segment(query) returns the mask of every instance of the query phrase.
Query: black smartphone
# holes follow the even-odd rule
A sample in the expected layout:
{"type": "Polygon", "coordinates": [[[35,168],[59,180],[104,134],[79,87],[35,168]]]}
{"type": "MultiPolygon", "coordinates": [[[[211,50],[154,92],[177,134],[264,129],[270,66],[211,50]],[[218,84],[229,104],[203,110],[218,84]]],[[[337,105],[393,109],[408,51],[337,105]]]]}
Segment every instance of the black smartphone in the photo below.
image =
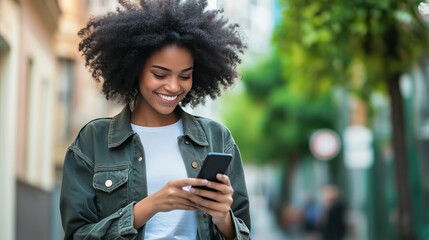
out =
{"type": "MultiPolygon", "coordinates": [[[[196,178],[208,179],[207,180],[215,182],[219,182],[216,177],[216,174],[220,173],[223,174],[225,173],[232,159],[232,155],[227,153],[224,153],[210,152],[206,157],[199,173],[196,178]]],[[[204,186],[193,186],[193,187],[207,190],[214,191],[216,191],[212,189],[204,186]]]]}

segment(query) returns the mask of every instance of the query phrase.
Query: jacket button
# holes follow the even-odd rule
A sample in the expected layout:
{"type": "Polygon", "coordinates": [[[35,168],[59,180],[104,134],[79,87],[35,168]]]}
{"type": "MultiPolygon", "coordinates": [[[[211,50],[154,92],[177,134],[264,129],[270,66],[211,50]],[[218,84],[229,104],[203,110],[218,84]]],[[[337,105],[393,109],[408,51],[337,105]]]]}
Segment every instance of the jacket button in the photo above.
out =
{"type": "Polygon", "coordinates": [[[138,159],[139,162],[143,160],[142,156],[141,158],[140,156],[138,159]]]}
{"type": "Polygon", "coordinates": [[[105,182],[105,186],[109,188],[110,187],[111,187],[113,183],[112,180],[108,179],[110,180],[106,180],[105,182]]]}
{"type": "Polygon", "coordinates": [[[194,161],[194,163],[193,161],[191,165],[193,169],[196,169],[198,166],[198,162],[194,161]]]}
{"type": "Polygon", "coordinates": [[[185,144],[188,145],[190,144],[190,142],[188,138],[185,139],[185,144]]]}

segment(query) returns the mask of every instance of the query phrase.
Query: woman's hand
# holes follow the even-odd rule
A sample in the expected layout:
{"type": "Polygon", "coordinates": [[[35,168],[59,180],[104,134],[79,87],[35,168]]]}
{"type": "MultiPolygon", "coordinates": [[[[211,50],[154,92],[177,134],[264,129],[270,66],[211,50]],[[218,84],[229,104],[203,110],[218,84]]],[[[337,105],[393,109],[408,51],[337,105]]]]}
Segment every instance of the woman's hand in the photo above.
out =
{"type": "Polygon", "coordinates": [[[190,192],[196,195],[192,197],[192,201],[195,203],[197,208],[203,211],[212,216],[212,221],[218,228],[227,239],[233,239],[235,234],[234,233],[232,220],[229,211],[233,202],[233,195],[234,191],[230,183],[229,177],[225,175],[221,174],[217,174],[216,177],[222,183],[211,182],[209,181],[204,185],[217,191],[212,191],[195,188],[191,188],[190,192]]]}
{"type": "Polygon", "coordinates": [[[174,180],[169,182],[162,188],[158,191],[150,195],[136,203],[134,207],[134,227],[137,229],[144,225],[152,216],[159,212],[167,212],[173,210],[197,210],[198,208],[196,203],[192,200],[193,194],[183,189],[188,186],[207,186],[208,181],[204,179],[187,178],[187,179],[178,180],[174,180]]]}

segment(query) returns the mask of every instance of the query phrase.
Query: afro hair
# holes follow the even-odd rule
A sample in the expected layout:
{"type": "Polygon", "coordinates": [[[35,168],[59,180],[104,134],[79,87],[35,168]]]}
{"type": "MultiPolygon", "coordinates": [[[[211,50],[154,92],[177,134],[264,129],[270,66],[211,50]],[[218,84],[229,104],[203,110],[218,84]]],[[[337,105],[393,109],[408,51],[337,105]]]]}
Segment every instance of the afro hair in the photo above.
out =
{"type": "Polygon", "coordinates": [[[102,82],[102,92],[108,100],[115,100],[120,103],[128,104],[135,100],[138,95],[138,77],[144,63],[151,55],[155,51],[169,44],[174,44],[189,49],[194,58],[193,87],[181,103],[182,106],[189,104],[193,107],[204,102],[206,95],[213,99],[221,95],[221,90],[233,85],[238,75],[236,68],[241,61],[240,56],[246,47],[240,36],[238,29],[238,24],[231,24],[222,15],[222,10],[207,10],[207,0],[141,0],[139,4],[125,0],[121,0],[117,10],[95,18],[90,19],[86,26],[77,33],[82,39],[79,45],[79,50],[85,58],[86,63],[95,81],[102,82]]]}

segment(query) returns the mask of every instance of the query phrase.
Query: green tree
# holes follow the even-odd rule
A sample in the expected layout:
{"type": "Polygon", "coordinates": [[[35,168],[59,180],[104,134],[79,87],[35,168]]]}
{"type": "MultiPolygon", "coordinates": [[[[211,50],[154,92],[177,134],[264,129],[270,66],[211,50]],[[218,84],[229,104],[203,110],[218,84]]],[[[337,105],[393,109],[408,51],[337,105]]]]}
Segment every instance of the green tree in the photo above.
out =
{"type": "Polygon", "coordinates": [[[235,103],[227,108],[225,119],[235,138],[240,147],[244,159],[260,164],[271,162],[280,163],[283,169],[280,197],[280,207],[288,205],[290,198],[290,189],[292,177],[297,163],[303,157],[309,155],[309,137],[317,130],[321,128],[333,128],[335,111],[332,95],[327,92],[320,91],[316,94],[310,94],[304,91],[296,91],[292,83],[288,82],[282,74],[282,62],[276,51],[252,65],[244,66],[242,73],[244,89],[244,93],[237,96],[229,96],[226,101],[235,103]]]}
{"type": "Polygon", "coordinates": [[[284,69],[290,80],[299,82],[302,87],[310,87],[330,82],[344,86],[366,99],[372,91],[379,90],[387,92],[391,102],[392,142],[394,151],[396,179],[398,202],[400,239],[414,239],[410,194],[408,178],[408,164],[403,102],[399,85],[400,77],[412,67],[425,51],[428,45],[428,30],[417,10],[417,4],[421,1],[407,0],[353,0],[345,1],[341,0],[321,1],[297,0],[283,0],[285,8],[280,25],[276,33],[275,41],[284,56],[287,60],[284,69]]]}

